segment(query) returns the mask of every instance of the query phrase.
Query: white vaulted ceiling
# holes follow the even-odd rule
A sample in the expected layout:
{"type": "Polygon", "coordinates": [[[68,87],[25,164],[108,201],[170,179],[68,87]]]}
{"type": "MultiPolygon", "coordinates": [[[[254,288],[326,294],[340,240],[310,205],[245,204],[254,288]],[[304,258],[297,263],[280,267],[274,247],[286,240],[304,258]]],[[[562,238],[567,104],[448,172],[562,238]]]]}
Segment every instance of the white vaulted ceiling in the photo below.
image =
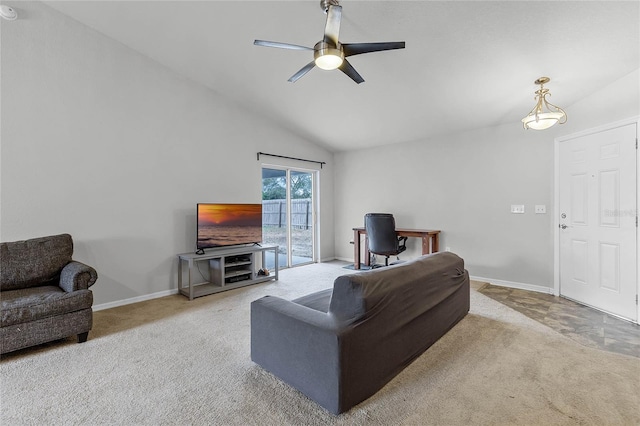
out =
{"type": "Polygon", "coordinates": [[[325,17],[317,0],[299,1],[50,1],[46,4],[252,110],[290,130],[333,151],[339,151],[423,139],[432,136],[519,121],[534,105],[535,78],[550,76],[551,101],[571,111],[570,106],[597,88],[606,86],[640,67],[640,3],[636,1],[366,1],[344,0],[340,38],[342,42],[406,41],[406,49],[355,56],[348,59],[366,81],[359,86],[339,71],[323,71],[316,68],[294,84],[286,80],[312,59],[312,52],[277,49],[253,46],[254,38],[312,46],[323,36],[325,17]]]}

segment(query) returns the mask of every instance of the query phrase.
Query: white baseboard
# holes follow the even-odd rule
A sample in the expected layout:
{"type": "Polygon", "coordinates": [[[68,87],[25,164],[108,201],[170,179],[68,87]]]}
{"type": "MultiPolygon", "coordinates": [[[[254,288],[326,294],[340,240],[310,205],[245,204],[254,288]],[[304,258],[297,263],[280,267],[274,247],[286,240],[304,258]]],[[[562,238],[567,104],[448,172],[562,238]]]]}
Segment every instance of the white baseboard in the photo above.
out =
{"type": "Polygon", "coordinates": [[[167,290],[159,292],[127,299],[106,303],[92,306],[94,311],[98,311],[131,304],[163,297],[179,293],[177,288],[175,289],[167,290]]]}
{"type": "Polygon", "coordinates": [[[553,294],[553,288],[547,287],[531,284],[508,281],[500,280],[496,279],[473,276],[469,278],[474,281],[486,282],[493,285],[512,288],[525,290],[548,294],[553,294]]]}
{"type": "MultiPolygon", "coordinates": [[[[127,305],[144,301],[151,300],[171,295],[178,294],[178,289],[173,289],[135,297],[102,304],[96,305],[92,307],[94,311],[98,311],[127,305]]],[[[322,262],[326,262],[337,259],[332,257],[332,258],[323,259],[322,262]]]]}
{"type": "MultiPolygon", "coordinates": [[[[519,289],[531,291],[548,294],[553,294],[554,290],[553,288],[532,284],[523,283],[487,278],[483,277],[471,276],[470,279],[476,281],[486,282],[498,286],[519,289]]],[[[353,258],[336,257],[335,259],[345,261],[352,263],[353,262],[353,258]]]]}
{"type": "MultiPolygon", "coordinates": [[[[98,311],[131,304],[154,299],[171,295],[178,294],[178,289],[172,289],[145,295],[97,305],[92,306],[94,311],[98,311]]],[[[486,282],[498,286],[513,288],[549,294],[553,294],[553,288],[546,287],[532,284],[514,282],[488,278],[473,276],[469,278],[474,281],[486,282]]],[[[334,260],[340,260],[350,262],[354,261],[350,258],[333,257],[335,258],[322,259],[323,262],[334,260]]]]}

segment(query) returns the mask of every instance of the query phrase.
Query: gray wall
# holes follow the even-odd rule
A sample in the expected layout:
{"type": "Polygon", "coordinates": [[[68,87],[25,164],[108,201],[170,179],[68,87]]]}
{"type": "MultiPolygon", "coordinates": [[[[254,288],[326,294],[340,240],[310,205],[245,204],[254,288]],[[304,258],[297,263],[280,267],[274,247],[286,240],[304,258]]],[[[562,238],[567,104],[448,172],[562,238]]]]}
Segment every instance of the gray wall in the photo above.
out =
{"type": "MultiPolygon", "coordinates": [[[[528,287],[553,288],[553,266],[554,138],[624,119],[640,114],[639,75],[638,70],[600,90],[574,105],[565,105],[569,119],[568,123],[543,132],[525,131],[519,122],[506,125],[412,142],[335,154],[335,225],[336,257],[347,260],[353,259],[352,228],[363,224],[363,215],[368,212],[390,212],[396,216],[397,225],[403,227],[441,229],[441,250],[447,247],[463,257],[471,275],[528,287]],[[525,204],[525,214],[510,214],[511,204],[525,204]],[[547,214],[534,214],[534,205],[546,205],[547,214]]],[[[417,239],[409,239],[410,251],[400,257],[405,259],[421,254],[417,239]]],[[[555,94],[554,99],[560,104],[561,94],[555,94]]]]}
{"type": "MultiPolygon", "coordinates": [[[[254,153],[262,151],[328,162],[320,173],[321,230],[321,259],[352,258],[352,227],[361,225],[367,211],[389,211],[395,213],[401,226],[443,229],[441,245],[464,256],[472,275],[551,288],[553,269],[553,138],[639,114],[638,71],[572,105],[565,105],[570,122],[545,132],[524,131],[518,123],[447,136],[334,155],[238,107],[233,102],[174,73],[130,49],[39,3],[21,2],[21,20],[0,24],[2,78],[0,184],[0,240],[8,241],[64,232],[74,235],[77,259],[97,267],[100,278],[94,289],[97,304],[107,304],[163,292],[176,288],[176,254],[194,249],[196,202],[257,202],[260,198],[260,165],[254,153]],[[510,204],[526,204],[525,215],[509,214],[510,204]],[[546,204],[547,215],[533,215],[534,204],[546,204]]],[[[419,254],[418,244],[412,240],[406,258],[419,254]]],[[[561,93],[553,96],[561,105],[561,93]]]]}
{"type": "Polygon", "coordinates": [[[93,287],[96,304],[108,304],[176,289],[176,254],[195,250],[195,206],[197,202],[259,202],[261,198],[261,169],[255,153],[261,151],[328,162],[321,172],[321,257],[333,258],[333,154],[235,106],[233,102],[176,74],[132,50],[39,3],[25,2],[20,4],[21,19],[0,25],[2,46],[1,188],[0,239],[10,241],[65,232],[72,234],[75,241],[75,258],[96,267],[100,281],[93,287]]]}

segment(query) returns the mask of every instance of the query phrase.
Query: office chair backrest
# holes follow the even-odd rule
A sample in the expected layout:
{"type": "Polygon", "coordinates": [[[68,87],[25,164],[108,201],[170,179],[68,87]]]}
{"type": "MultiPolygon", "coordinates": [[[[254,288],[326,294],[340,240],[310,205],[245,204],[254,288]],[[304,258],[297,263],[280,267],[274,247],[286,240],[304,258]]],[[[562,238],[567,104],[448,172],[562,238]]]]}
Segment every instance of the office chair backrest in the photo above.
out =
{"type": "Polygon", "coordinates": [[[369,213],[365,215],[365,226],[370,252],[376,254],[388,256],[389,255],[397,255],[399,252],[399,244],[395,228],[395,220],[392,214],[384,213],[369,213]]]}

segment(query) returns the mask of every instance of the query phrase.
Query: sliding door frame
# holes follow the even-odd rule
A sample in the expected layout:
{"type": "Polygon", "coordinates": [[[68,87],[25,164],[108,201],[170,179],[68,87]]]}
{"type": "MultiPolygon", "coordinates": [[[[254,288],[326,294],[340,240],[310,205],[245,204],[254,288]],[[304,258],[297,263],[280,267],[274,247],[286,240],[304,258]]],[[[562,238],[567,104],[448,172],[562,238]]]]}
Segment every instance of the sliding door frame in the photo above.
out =
{"type": "Polygon", "coordinates": [[[300,266],[318,262],[319,246],[318,200],[319,186],[319,171],[317,170],[283,165],[261,163],[261,169],[268,169],[281,170],[285,172],[286,189],[286,203],[287,207],[286,212],[286,245],[287,243],[286,252],[287,260],[286,267],[300,266]],[[291,177],[291,172],[309,173],[311,176],[311,190],[312,222],[311,227],[312,231],[311,236],[311,261],[300,263],[293,265],[292,240],[292,218],[291,177]]]}

